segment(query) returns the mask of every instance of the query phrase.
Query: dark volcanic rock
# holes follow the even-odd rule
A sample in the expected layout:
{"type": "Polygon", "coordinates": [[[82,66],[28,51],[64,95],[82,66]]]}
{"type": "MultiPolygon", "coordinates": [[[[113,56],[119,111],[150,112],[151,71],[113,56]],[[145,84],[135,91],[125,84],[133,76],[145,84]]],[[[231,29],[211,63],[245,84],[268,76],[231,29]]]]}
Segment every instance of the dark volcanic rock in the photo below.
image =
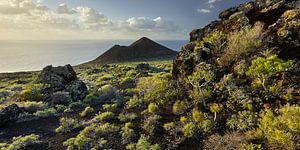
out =
{"type": "Polygon", "coordinates": [[[51,86],[46,90],[42,92],[49,96],[47,97],[54,99],[55,103],[57,103],[57,96],[57,92],[66,92],[71,96],[72,100],[78,100],[82,99],[87,95],[88,91],[86,86],[85,83],[80,80],[78,80],[76,73],[73,69],[71,65],[66,65],[64,66],[55,67],[51,66],[48,66],[44,68],[38,77],[39,78],[35,81],[38,83],[47,84],[51,86]],[[56,94],[53,95],[53,93],[56,93],[56,94]]]}
{"type": "Polygon", "coordinates": [[[76,73],[73,69],[71,65],[62,66],[56,67],[54,67],[50,65],[44,68],[38,77],[37,82],[51,85],[52,88],[59,89],[64,89],[66,84],[70,84],[72,81],[76,81],[77,79],[76,73]]]}
{"type": "Polygon", "coordinates": [[[23,112],[22,111],[18,106],[19,105],[13,104],[11,105],[10,105],[0,110],[0,127],[13,123],[16,121],[17,121],[19,114],[23,112]]]}
{"type": "Polygon", "coordinates": [[[116,45],[94,60],[93,59],[92,63],[104,64],[122,62],[138,61],[151,60],[168,59],[172,59],[176,56],[177,52],[172,50],[153,41],[145,37],[143,37],[129,46],[124,46],[116,45]]]}

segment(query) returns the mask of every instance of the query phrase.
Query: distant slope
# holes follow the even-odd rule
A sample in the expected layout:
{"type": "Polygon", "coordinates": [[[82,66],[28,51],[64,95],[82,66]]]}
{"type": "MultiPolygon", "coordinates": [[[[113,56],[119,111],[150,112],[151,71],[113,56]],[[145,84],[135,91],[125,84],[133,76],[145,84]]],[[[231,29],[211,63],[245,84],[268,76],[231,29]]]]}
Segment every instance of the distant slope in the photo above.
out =
{"type": "Polygon", "coordinates": [[[129,46],[124,46],[116,45],[111,48],[103,54],[94,60],[89,63],[96,63],[103,64],[112,63],[125,62],[134,61],[155,60],[168,59],[172,59],[176,56],[177,52],[172,50],[153,41],[145,37],[143,37],[129,46]]]}

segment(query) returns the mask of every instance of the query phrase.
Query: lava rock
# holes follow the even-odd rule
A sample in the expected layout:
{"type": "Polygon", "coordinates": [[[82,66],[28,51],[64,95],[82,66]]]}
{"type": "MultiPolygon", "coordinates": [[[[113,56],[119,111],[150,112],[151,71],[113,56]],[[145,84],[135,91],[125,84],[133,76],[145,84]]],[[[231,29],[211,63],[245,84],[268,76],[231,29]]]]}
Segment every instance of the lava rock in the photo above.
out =
{"type": "Polygon", "coordinates": [[[50,65],[51,66],[46,66],[39,75],[37,81],[39,83],[48,84],[52,87],[50,88],[60,89],[64,89],[65,87],[65,85],[69,84],[73,81],[75,81],[77,80],[77,76],[71,65],[60,66],[58,67],[54,67],[50,65]]]}
{"type": "Polygon", "coordinates": [[[10,105],[0,110],[0,127],[10,124],[11,124],[18,120],[18,118],[19,114],[23,112],[21,108],[19,108],[17,104],[13,104],[11,105],[10,105]]]}
{"type": "Polygon", "coordinates": [[[39,75],[37,81],[36,79],[36,83],[48,84],[50,87],[41,92],[49,99],[51,99],[54,104],[59,103],[65,103],[69,97],[74,101],[78,100],[82,100],[88,94],[88,90],[86,85],[83,81],[79,80],[78,79],[76,73],[73,69],[71,65],[60,66],[58,67],[54,67],[50,65],[50,66],[45,67],[39,75]],[[61,101],[57,99],[62,98],[61,101]]]}

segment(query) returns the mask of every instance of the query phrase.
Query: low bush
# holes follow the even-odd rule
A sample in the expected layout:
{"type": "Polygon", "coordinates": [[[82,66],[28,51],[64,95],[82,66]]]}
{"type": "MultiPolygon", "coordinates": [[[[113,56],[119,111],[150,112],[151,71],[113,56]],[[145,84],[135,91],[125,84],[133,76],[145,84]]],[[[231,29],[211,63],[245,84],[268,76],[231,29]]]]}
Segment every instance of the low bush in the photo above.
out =
{"type": "Polygon", "coordinates": [[[133,96],[130,100],[126,102],[126,109],[132,109],[137,107],[141,107],[143,104],[142,98],[141,100],[138,96],[133,96]]]}
{"type": "Polygon", "coordinates": [[[36,90],[26,89],[28,90],[24,90],[19,94],[18,99],[21,101],[43,101],[44,97],[40,91],[36,90]]]}
{"type": "Polygon", "coordinates": [[[293,61],[285,61],[278,58],[277,55],[273,55],[267,58],[259,57],[253,60],[249,69],[247,72],[247,76],[249,76],[255,79],[254,82],[256,85],[260,85],[261,86],[266,90],[268,90],[269,89],[266,84],[267,79],[271,76],[279,72],[286,71],[292,67],[293,65],[293,61]]]}
{"type": "Polygon", "coordinates": [[[60,119],[60,126],[58,128],[57,127],[55,131],[58,133],[67,133],[71,131],[80,127],[81,127],[81,123],[77,120],[72,118],[67,118],[63,117],[61,118],[60,119]]]}
{"type": "Polygon", "coordinates": [[[135,121],[133,120],[137,119],[138,116],[134,113],[120,113],[118,117],[119,120],[123,122],[135,121]]]}
{"type": "Polygon", "coordinates": [[[258,117],[259,117],[257,113],[255,113],[248,111],[239,111],[238,114],[233,114],[227,121],[227,126],[231,129],[241,131],[246,131],[251,129],[257,126],[258,121],[258,117]]]}
{"type": "Polygon", "coordinates": [[[94,109],[92,107],[88,106],[79,114],[81,117],[84,117],[88,115],[89,114],[93,113],[94,111],[94,109]]]}
{"type": "Polygon", "coordinates": [[[233,32],[227,36],[227,45],[223,54],[221,55],[220,60],[220,64],[224,66],[228,66],[232,64],[233,62],[237,61],[246,56],[250,53],[257,51],[262,45],[263,35],[263,24],[261,23],[257,23],[252,27],[246,27],[238,31],[233,32]]]}
{"type": "Polygon", "coordinates": [[[159,145],[157,144],[152,145],[144,135],[142,135],[138,141],[136,145],[136,150],[159,150],[161,149],[159,145]]]}
{"type": "Polygon", "coordinates": [[[102,100],[110,101],[112,99],[117,97],[117,89],[111,85],[109,84],[107,85],[105,85],[98,89],[99,93],[99,99],[102,100]]]}
{"type": "Polygon", "coordinates": [[[54,108],[49,108],[47,109],[38,111],[35,113],[33,114],[36,116],[46,118],[47,117],[54,116],[58,114],[57,110],[54,108]]]}
{"type": "Polygon", "coordinates": [[[300,135],[300,107],[295,105],[291,106],[290,105],[286,105],[278,110],[278,111],[273,112],[272,110],[267,110],[262,113],[259,122],[258,128],[254,129],[256,130],[248,131],[246,134],[248,139],[253,140],[261,140],[259,141],[267,140],[270,146],[281,146],[285,149],[295,149],[300,146],[299,145],[299,139],[294,137],[299,137],[300,135]]]}
{"type": "Polygon", "coordinates": [[[185,112],[187,108],[187,103],[184,102],[186,101],[182,101],[178,100],[173,104],[172,111],[173,113],[177,115],[179,115],[185,112]]]}
{"type": "Polygon", "coordinates": [[[5,147],[0,149],[3,150],[18,150],[26,147],[33,144],[40,142],[39,140],[39,136],[34,134],[32,134],[30,135],[14,137],[12,140],[12,143],[10,144],[5,145],[5,147]]]}
{"type": "Polygon", "coordinates": [[[197,127],[194,123],[190,122],[191,123],[187,123],[187,124],[183,126],[182,131],[183,135],[188,138],[190,138],[194,137],[197,131],[197,127]]]}
{"type": "Polygon", "coordinates": [[[114,118],[114,113],[112,112],[102,112],[104,113],[100,113],[93,118],[93,120],[102,121],[107,121],[114,118]]]}
{"type": "Polygon", "coordinates": [[[148,106],[148,112],[153,113],[157,112],[159,110],[158,106],[154,103],[150,103],[148,106]]]}
{"type": "Polygon", "coordinates": [[[102,124],[95,123],[88,126],[83,130],[74,138],[69,139],[63,143],[67,148],[68,150],[81,149],[102,149],[103,144],[106,144],[105,139],[101,138],[104,136],[108,136],[110,134],[115,133],[119,131],[119,127],[118,127],[113,124],[108,123],[102,124]],[[100,140],[100,144],[99,142],[100,140]]]}
{"type": "Polygon", "coordinates": [[[24,107],[26,111],[33,113],[37,111],[45,109],[47,106],[48,105],[42,102],[28,101],[18,104],[20,107],[24,107]]]}

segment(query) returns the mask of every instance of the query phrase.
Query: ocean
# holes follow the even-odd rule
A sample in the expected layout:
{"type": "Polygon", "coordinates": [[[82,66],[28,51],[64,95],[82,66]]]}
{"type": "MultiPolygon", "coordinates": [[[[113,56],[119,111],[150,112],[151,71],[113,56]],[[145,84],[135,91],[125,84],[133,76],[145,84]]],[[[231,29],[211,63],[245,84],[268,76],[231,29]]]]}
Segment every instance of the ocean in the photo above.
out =
{"type": "MultiPolygon", "coordinates": [[[[129,45],[135,41],[131,40],[90,40],[78,41],[67,40],[63,41],[0,41],[0,73],[7,72],[34,71],[39,70],[48,65],[58,66],[67,64],[76,65],[95,59],[111,47],[116,44],[123,45],[129,45]]],[[[174,50],[179,51],[182,45],[188,41],[170,40],[163,41],[155,41],[165,46],[174,50]]]]}

